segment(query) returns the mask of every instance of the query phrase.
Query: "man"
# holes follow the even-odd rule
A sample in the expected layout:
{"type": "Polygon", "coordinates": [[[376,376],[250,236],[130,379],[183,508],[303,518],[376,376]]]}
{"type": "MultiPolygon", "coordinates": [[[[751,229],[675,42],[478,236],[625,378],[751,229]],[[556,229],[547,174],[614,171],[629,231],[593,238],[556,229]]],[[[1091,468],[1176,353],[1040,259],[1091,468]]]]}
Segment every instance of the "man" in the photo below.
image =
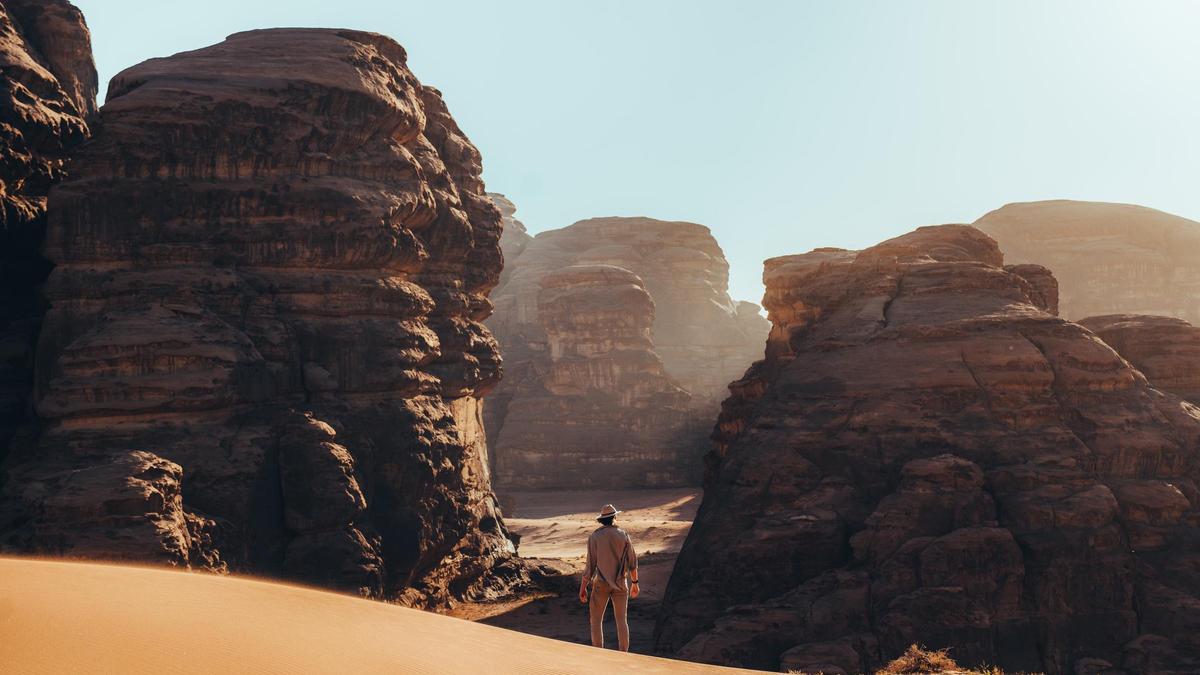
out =
{"type": "Polygon", "coordinates": [[[609,601],[613,604],[620,651],[629,651],[629,628],[627,620],[628,601],[640,594],[636,554],[628,534],[612,524],[619,511],[611,504],[605,504],[596,520],[602,525],[589,536],[587,548],[587,561],[579,592],[579,601],[585,604],[589,603],[588,584],[592,584],[589,612],[592,645],[596,647],[604,647],[603,623],[609,601]],[[627,584],[626,578],[632,585],[627,584]]]}

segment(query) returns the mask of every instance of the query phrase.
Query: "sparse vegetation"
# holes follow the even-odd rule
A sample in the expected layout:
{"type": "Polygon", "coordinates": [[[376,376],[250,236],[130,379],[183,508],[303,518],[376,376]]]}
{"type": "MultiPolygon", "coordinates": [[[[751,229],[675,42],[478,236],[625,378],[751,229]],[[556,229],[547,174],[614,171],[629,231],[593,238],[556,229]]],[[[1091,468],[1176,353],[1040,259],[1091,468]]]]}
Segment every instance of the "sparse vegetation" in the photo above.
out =
{"type": "Polygon", "coordinates": [[[950,657],[948,649],[934,650],[927,649],[913,643],[901,656],[889,663],[882,669],[877,671],[876,675],[910,675],[925,674],[948,675],[1005,675],[1000,669],[995,667],[986,667],[978,669],[965,669],[961,667],[950,657]]]}
{"type": "MultiPolygon", "coordinates": [[[[874,675],[1007,675],[998,667],[986,667],[974,669],[963,669],[949,655],[949,649],[932,650],[913,644],[901,656],[887,664],[883,669],[876,671],[874,675]]],[[[824,673],[792,670],[789,675],[825,675],[824,673]]]]}

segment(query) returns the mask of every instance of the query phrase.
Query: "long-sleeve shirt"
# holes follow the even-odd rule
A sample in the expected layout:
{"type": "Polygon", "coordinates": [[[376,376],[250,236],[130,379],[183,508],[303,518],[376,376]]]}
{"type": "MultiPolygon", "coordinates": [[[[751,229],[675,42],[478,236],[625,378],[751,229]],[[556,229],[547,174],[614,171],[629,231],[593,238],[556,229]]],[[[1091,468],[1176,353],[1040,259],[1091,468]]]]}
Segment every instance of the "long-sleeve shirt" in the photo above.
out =
{"type": "Polygon", "coordinates": [[[587,559],[585,577],[589,581],[594,580],[597,574],[612,587],[624,587],[625,576],[637,569],[637,559],[631,540],[625,531],[615,526],[610,525],[598,528],[589,536],[587,548],[587,559]]]}

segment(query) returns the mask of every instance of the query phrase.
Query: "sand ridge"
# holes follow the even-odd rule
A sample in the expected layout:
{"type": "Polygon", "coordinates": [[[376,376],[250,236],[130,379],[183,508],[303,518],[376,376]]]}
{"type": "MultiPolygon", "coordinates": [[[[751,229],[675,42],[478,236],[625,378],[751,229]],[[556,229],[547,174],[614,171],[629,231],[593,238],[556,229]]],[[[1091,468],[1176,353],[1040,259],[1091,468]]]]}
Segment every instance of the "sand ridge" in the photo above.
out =
{"type": "Polygon", "coordinates": [[[599,649],[533,636],[446,616],[305,588],[243,578],[132,566],[0,557],[0,669],[7,673],[407,673],[693,673],[748,672],[599,649]]]}

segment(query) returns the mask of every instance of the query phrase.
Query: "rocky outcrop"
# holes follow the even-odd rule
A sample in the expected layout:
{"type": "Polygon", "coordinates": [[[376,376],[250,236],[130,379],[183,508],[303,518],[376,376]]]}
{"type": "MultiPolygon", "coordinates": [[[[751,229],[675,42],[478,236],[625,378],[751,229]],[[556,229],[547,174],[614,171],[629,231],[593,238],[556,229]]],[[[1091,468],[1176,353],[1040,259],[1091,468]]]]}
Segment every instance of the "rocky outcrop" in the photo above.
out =
{"type": "Polygon", "coordinates": [[[37,354],[37,410],[45,426],[35,448],[10,458],[9,479],[0,507],[0,547],[7,551],[140,560],[279,576],[419,604],[493,596],[525,578],[491,491],[479,398],[500,378],[498,346],[481,322],[492,310],[486,296],[500,275],[500,214],[484,194],[479,154],[455,124],[437,91],[415,80],[401,47],[383,35],[341,30],[281,29],[236,34],[218,45],[140,64],[113,79],[97,135],[77,155],[72,176],[51,193],[46,253],[56,266],[45,287],[50,309],[37,354]]]}
{"type": "Polygon", "coordinates": [[[526,226],[519,220],[514,217],[517,209],[515,204],[504,195],[499,193],[487,193],[488,197],[500,211],[502,216],[502,232],[500,242],[502,253],[506,263],[501,274],[499,285],[503,286],[511,275],[513,268],[512,262],[516,260],[533,239],[528,233],[526,226]]]}
{"type": "Polygon", "coordinates": [[[89,32],[80,12],[66,0],[7,0],[0,5],[0,239],[0,460],[5,454],[13,436],[30,422],[33,351],[43,309],[36,292],[51,268],[40,252],[45,225],[46,196],[50,187],[66,175],[66,161],[74,148],[89,136],[88,120],[95,111],[96,75],[92,61],[89,32]]]}
{"type": "Polygon", "coordinates": [[[695,455],[680,451],[681,446],[702,447],[701,423],[690,410],[691,396],[665,375],[662,362],[653,350],[650,333],[655,307],[639,278],[627,269],[605,265],[581,265],[563,268],[542,278],[537,313],[546,337],[546,353],[537,378],[524,378],[507,407],[502,434],[506,450],[495,461],[497,482],[531,488],[571,486],[578,489],[609,486],[642,487],[670,484],[679,476],[695,475],[695,455]]]}
{"type": "Polygon", "coordinates": [[[980,218],[974,225],[996,239],[1009,262],[1041,264],[1052,270],[1061,287],[1060,298],[1063,316],[1074,321],[1089,316],[1125,313],[1172,316],[1194,323],[1200,321],[1200,223],[1152,209],[1126,204],[1058,200],[1009,204],[980,218]]]}
{"type": "Polygon", "coordinates": [[[659,647],[689,659],[747,666],[854,673],[876,669],[914,643],[949,648],[959,662],[996,664],[1017,672],[1194,672],[1200,664],[1196,627],[1200,624],[1200,516],[1197,505],[1200,470],[1200,409],[1149,385],[1144,376],[1086,328],[1052,316],[1045,270],[1005,267],[996,242],[967,225],[924,228],[860,252],[827,249],[766,261],[766,303],[773,325],[765,357],[734,385],[721,416],[702,506],[671,578],[657,632],[659,647]]]}
{"type": "Polygon", "coordinates": [[[1154,387],[1200,405],[1200,330],[1183,320],[1169,317],[1134,315],[1091,316],[1078,322],[1097,335],[1146,376],[1154,387]]]}
{"type": "MultiPolygon", "coordinates": [[[[50,74],[74,107],[77,114],[85,119],[91,119],[97,111],[98,78],[92,55],[90,33],[81,11],[67,0],[5,0],[3,9],[16,25],[25,42],[33,51],[26,52],[50,74]]],[[[34,92],[44,85],[40,84],[24,84],[34,92]]],[[[50,94],[48,98],[52,100],[57,97],[50,94]]],[[[34,80],[43,79],[35,75],[34,80]]]]}
{"type": "MultiPolygon", "coordinates": [[[[562,464],[604,449],[575,432],[572,418],[531,419],[534,410],[555,411],[549,401],[565,388],[563,382],[551,382],[547,375],[555,370],[542,305],[545,279],[563,269],[581,265],[607,265],[629,271],[653,301],[653,320],[645,363],[660,358],[665,372],[679,387],[655,377],[661,391],[682,389],[685,393],[663,397],[661,410],[679,411],[682,404],[690,410],[686,424],[676,412],[660,415],[658,425],[645,426],[654,417],[642,389],[619,395],[594,381],[598,371],[573,370],[572,391],[592,391],[590,411],[578,423],[587,428],[606,419],[616,434],[604,437],[613,445],[593,462],[608,461],[614,469],[592,479],[611,486],[635,484],[664,486],[695,484],[699,479],[705,436],[728,385],[759,355],[767,326],[754,303],[732,301],[727,292],[728,264],[708,229],[693,223],[660,221],[647,218],[596,218],[537,235],[515,256],[506,247],[506,279],[491,296],[497,308],[489,324],[501,343],[505,356],[506,380],[487,401],[487,420],[501,485],[508,487],[576,487],[565,474],[528,474],[505,470],[506,457],[544,457],[546,470],[557,470],[562,464]],[[644,473],[644,464],[659,461],[660,471],[644,473]],[[613,447],[629,448],[625,458],[616,458],[613,447]],[[511,410],[521,413],[519,426],[509,417],[511,410]],[[546,432],[530,433],[530,424],[546,432]]],[[[640,299],[622,310],[618,304],[633,297],[622,283],[603,303],[608,313],[575,324],[586,331],[576,338],[586,342],[594,338],[586,334],[600,317],[628,315],[629,322],[646,313],[640,299]]],[[[577,400],[558,404],[583,415],[577,400]]]]}

